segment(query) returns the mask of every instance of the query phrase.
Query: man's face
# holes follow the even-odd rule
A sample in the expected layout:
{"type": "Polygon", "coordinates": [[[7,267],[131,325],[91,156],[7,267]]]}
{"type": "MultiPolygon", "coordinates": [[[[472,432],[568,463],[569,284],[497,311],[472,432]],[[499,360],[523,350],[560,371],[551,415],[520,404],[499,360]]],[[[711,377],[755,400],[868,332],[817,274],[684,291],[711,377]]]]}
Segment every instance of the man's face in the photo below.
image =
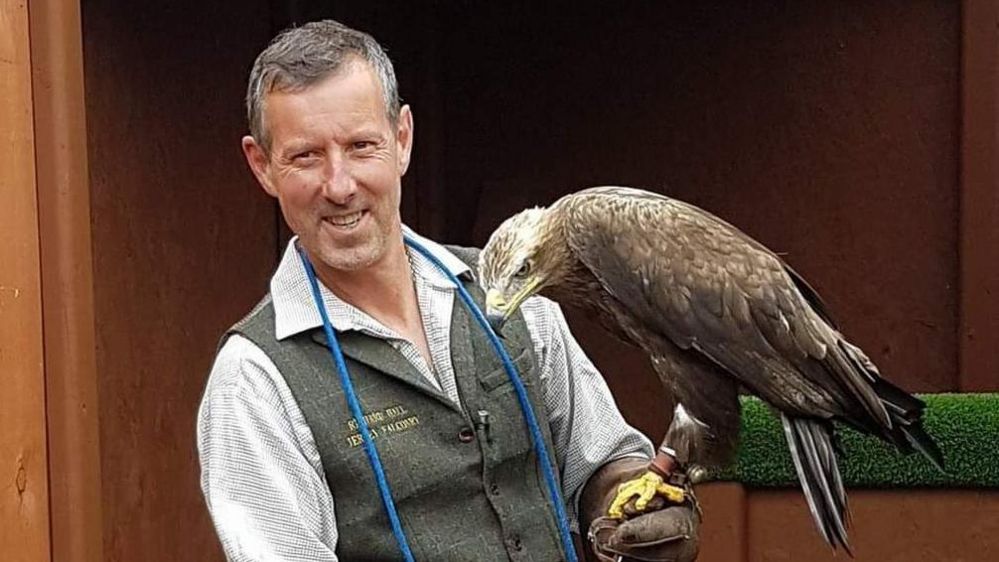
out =
{"type": "Polygon", "coordinates": [[[278,199],[285,219],[318,269],[354,271],[376,264],[395,240],[401,242],[401,220],[399,215],[401,180],[408,166],[412,139],[412,116],[408,106],[403,107],[396,127],[387,118],[379,80],[366,63],[349,63],[337,73],[304,90],[296,92],[272,92],[266,96],[263,121],[272,141],[269,154],[251,137],[243,137],[243,150],[255,175],[267,193],[278,199]]]}

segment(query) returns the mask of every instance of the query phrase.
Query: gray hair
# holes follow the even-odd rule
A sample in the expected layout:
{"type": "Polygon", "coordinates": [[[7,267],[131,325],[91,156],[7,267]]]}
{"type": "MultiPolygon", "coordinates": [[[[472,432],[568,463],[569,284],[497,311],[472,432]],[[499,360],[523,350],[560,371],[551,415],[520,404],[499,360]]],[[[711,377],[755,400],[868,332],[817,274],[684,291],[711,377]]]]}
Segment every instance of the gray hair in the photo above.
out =
{"type": "Polygon", "coordinates": [[[377,42],[368,34],[358,31],[332,20],[312,22],[280,32],[256,59],[250,74],[246,98],[246,104],[250,133],[266,152],[270,151],[270,138],[264,120],[265,95],[275,91],[301,91],[340,71],[346,65],[358,60],[366,62],[376,74],[380,82],[387,116],[393,125],[397,125],[400,109],[398,87],[391,61],[377,42]]]}

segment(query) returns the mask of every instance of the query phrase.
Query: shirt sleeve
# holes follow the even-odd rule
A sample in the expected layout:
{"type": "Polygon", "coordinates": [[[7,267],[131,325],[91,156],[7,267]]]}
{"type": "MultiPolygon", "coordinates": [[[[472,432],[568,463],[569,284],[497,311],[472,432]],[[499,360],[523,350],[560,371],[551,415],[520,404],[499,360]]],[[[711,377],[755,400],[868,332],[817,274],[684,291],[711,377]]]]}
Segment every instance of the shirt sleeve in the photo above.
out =
{"type": "Polygon", "coordinates": [[[624,420],[603,378],[572,335],[560,307],[550,300],[540,297],[531,297],[521,307],[530,331],[536,354],[539,359],[545,402],[558,463],[561,468],[562,489],[571,523],[577,529],[577,504],[583,486],[594,472],[609,461],[626,456],[637,456],[651,458],[654,448],[647,437],[624,420]]]}
{"type": "Polygon", "coordinates": [[[197,441],[201,470],[201,487],[218,535],[228,560],[238,562],[267,561],[336,562],[337,535],[332,493],[327,485],[315,441],[288,387],[272,362],[255,344],[235,334],[228,339],[217,355],[198,414],[197,441]]]}

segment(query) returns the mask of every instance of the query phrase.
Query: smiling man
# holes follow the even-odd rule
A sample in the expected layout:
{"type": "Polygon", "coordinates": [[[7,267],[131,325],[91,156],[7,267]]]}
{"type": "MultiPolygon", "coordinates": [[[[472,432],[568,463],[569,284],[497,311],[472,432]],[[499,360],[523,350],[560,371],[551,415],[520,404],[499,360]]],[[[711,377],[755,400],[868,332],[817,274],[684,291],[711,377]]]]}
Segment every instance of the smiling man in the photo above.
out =
{"type": "MultiPolygon", "coordinates": [[[[400,223],[400,195],[413,144],[414,124],[411,108],[400,104],[392,65],[372,37],[331,21],[314,22],[282,33],[256,58],[246,95],[250,132],[241,142],[248,164],[263,189],[276,199],[294,235],[272,279],[267,297],[223,337],[198,414],[198,443],[204,495],[227,557],[231,560],[397,560],[402,558],[385,510],[324,331],[320,305],[326,310],[388,481],[408,544],[418,560],[558,560],[566,556],[517,395],[482,330],[457,298],[452,273],[483,307],[484,297],[473,282],[477,251],[443,246],[414,234],[400,223]],[[307,264],[314,268],[320,301],[311,293],[307,264]],[[423,247],[434,260],[406,245],[404,235],[423,247]]],[[[604,514],[617,484],[644,469],[652,449],[647,439],[623,421],[602,379],[572,337],[556,304],[537,297],[526,300],[504,329],[506,348],[519,370],[545,441],[554,457],[566,511],[585,528],[604,514]]],[[[612,552],[652,559],[689,560],[696,556],[697,515],[684,505],[600,526],[600,542],[612,552]]]]}

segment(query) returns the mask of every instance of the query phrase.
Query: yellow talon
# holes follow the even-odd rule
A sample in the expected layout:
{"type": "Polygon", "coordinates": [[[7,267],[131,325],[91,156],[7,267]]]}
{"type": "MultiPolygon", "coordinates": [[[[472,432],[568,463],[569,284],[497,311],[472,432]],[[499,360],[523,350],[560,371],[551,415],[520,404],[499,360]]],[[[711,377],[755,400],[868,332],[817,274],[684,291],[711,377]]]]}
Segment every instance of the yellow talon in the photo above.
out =
{"type": "Polygon", "coordinates": [[[657,493],[673,503],[679,504],[684,502],[686,498],[686,494],[685,490],[679,487],[663,483],[657,487],[657,493]]]}
{"type": "Polygon", "coordinates": [[[639,511],[643,511],[651,499],[657,494],[662,496],[674,503],[682,503],[686,496],[684,489],[664,483],[661,476],[651,471],[647,471],[640,477],[623,483],[618,486],[617,494],[613,500],[608,510],[608,516],[617,519],[624,519],[624,507],[632,498],[636,498],[634,507],[639,511]]]}

